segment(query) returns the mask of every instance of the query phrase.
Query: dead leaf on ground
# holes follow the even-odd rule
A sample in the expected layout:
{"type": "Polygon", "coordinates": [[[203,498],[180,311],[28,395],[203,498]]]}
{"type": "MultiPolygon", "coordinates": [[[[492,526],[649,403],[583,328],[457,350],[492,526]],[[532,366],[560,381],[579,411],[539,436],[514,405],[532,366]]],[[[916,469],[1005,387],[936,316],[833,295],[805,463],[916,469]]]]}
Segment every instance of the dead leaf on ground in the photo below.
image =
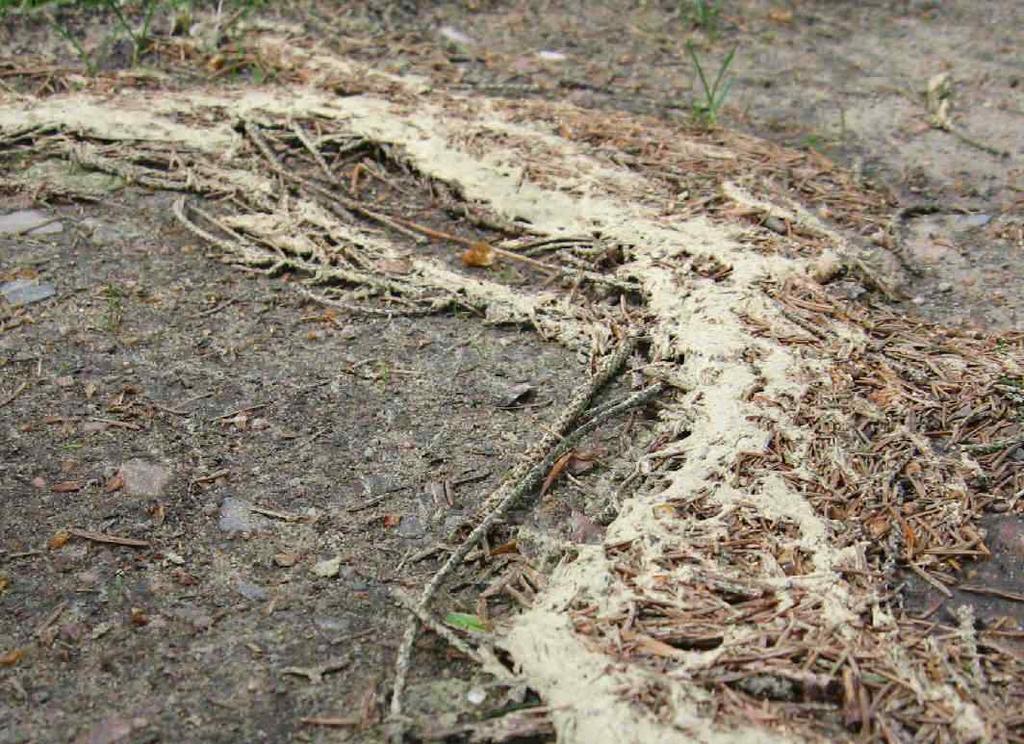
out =
{"type": "Polygon", "coordinates": [[[394,514],[388,514],[383,516],[382,520],[384,527],[389,528],[393,528],[397,526],[401,521],[401,516],[394,514]]]}
{"type": "Polygon", "coordinates": [[[104,493],[112,493],[122,489],[126,483],[122,472],[118,471],[107,483],[104,487],[104,493]]]}
{"type": "Polygon", "coordinates": [[[482,242],[478,242],[472,244],[461,256],[463,264],[468,267],[480,268],[492,266],[495,260],[495,253],[492,247],[486,243],[482,242]]]}
{"type": "Polygon", "coordinates": [[[593,449],[589,450],[572,450],[571,457],[567,465],[568,472],[573,475],[578,475],[587,472],[595,467],[599,460],[606,452],[601,449],[593,449]]]}
{"type": "Polygon", "coordinates": [[[518,553],[519,552],[518,543],[516,540],[512,540],[491,549],[489,555],[493,557],[498,555],[518,553]]]}
{"type": "Polygon", "coordinates": [[[55,484],[51,489],[52,492],[57,493],[68,493],[80,491],[82,488],[82,483],[75,481],[64,481],[55,484]]]}
{"type": "Polygon", "coordinates": [[[0,665],[5,667],[12,666],[19,662],[24,655],[24,651],[21,649],[13,649],[1,655],[0,656],[0,665]]]}
{"type": "Polygon", "coordinates": [[[554,483],[565,470],[569,462],[573,456],[573,452],[571,451],[562,456],[556,461],[541,487],[540,494],[543,497],[554,483]]]}
{"type": "Polygon", "coordinates": [[[72,535],[68,530],[58,530],[50,539],[47,545],[50,550],[56,550],[61,548],[71,539],[72,535]]]}

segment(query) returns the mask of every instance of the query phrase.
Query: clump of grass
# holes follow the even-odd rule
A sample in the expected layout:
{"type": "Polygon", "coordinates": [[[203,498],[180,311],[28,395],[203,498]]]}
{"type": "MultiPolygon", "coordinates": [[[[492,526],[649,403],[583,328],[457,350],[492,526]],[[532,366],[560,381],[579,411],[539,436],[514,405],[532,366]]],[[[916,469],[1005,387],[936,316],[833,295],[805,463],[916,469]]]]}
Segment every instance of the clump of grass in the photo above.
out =
{"type": "Polygon", "coordinates": [[[726,77],[733,61],[736,50],[735,46],[724,58],[712,82],[710,82],[700,58],[692,43],[687,42],[687,51],[691,59],[700,82],[703,98],[693,101],[693,113],[695,121],[708,128],[713,128],[717,125],[719,112],[731,89],[732,79],[726,77]]]}

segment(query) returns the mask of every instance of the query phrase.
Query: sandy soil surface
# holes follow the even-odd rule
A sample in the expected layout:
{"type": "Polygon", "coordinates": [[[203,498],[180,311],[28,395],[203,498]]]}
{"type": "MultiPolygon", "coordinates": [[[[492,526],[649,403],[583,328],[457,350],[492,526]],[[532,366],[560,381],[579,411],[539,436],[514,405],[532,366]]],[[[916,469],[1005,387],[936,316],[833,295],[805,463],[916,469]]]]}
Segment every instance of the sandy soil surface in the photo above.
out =
{"type": "MultiPolygon", "coordinates": [[[[637,321],[651,336],[596,407],[658,381],[675,395],[622,415],[587,435],[553,471],[540,501],[519,504],[444,586],[432,611],[481,648],[500,636],[499,657],[526,677],[498,681],[434,633],[419,634],[403,711],[409,739],[567,741],[821,739],[1019,740],[1024,538],[1019,492],[1024,446],[990,447],[1017,438],[1022,399],[1011,361],[1022,329],[1021,66],[1013,35],[1024,19],[1014,4],[725,3],[714,27],[700,27],[684,3],[486,3],[310,5],[248,19],[249,32],[181,66],[174,37],[133,68],[117,44],[97,56],[104,70],[91,81],[47,25],[18,19],[3,30],[4,192],[0,220],[0,504],[0,741],[383,741],[395,728],[387,712],[406,615],[397,596],[416,595],[466,533],[457,529],[523,463],[623,330],[637,321]],[[954,398],[879,435],[870,412],[856,425],[883,448],[910,430],[939,444],[916,451],[925,474],[902,461],[889,479],[896,507],[835,507],[782,479],[744,471],[751,454],[821,425],[796,411],[767,414],[749,407],[765,400],[830,402],[811,380],[839,356],[815,333],[853,339],[855,310],[809,324],[790,313],[850,301],[878,316],[936,322],[970,347],[1001,398],[958,412],[954,398]],[[330,166],[365,204],[443,236],[399,234],[360,212],[359,232],[373,264],[352,265],[395,284],[339,295],[309,294],[310,266],[329,275],[348,259],[298,253],[280,237],[302,224],[304,185],[281,200],[273,171],[256,171],[248,189],[197,188],[194,204],[224,220],[266,183],[292,228],[230,223],[271,252],[231,255],[174,217],[181,189],[105,171],[66,142],[111,159],[129,142],[135,167],[207,176],[259,151],[231,117],[254,117],[287,167],[314,179],[318,166],[287,129],[297,121],[333,156],[330,166]],[[777,355],[720,303],[761,309],[761,273],[824,262],[831,239],[843,245],[845,275],[786,315],[812,351],[777,355]],[[867,614],[879,637],[911,628],[941,657],[952,631],[959,667],[924,679],[901,676],[916,656],[862,676],[857,642],[820,619],[867,614]],[[687,39],[711,68],[735,47],[734,82],[719,123],[764,140],[689,130],[696,88],[687,39]],[[680,610],[708,618],[679,637],[662,634],[657,571],[684,586],[717,561],[729,571],[699,580],[707,602],[680,610]],[[559,233],[579,242],[532,258],[592,273],[551,276],[543,266],[500,257],[489,269],[459,259],[468,244],[510,246],[559,233]],[[814,626],[800,641],[821,649],[793,661],[805,671],[736,667],[773,648],[750,646],[749,626],[781,621],[773,650],[814,626]],[[937,474],[963,490],[962,513],[935,528],[924,519],[940,500],[907,507],[902,496],[937,474]],[[357,126],[315,96],[284,111],[305,69],[317,91],[389,102],[357,126]],[[735,169],[725,176],[686,172],[679,150],[705,165],[745,147],[758,156],[756,194],[735,169]],[[937,74],[949,73],[956,134],[933,127],[923,91],[937,74]],[[855,551],[860,518],[880,543],[934,541],[924,561],[855,551]],[[425,106],[448,107],[446,150],[422,148],[400,122],[423,128],[425,106]],[[148,146],[128,113],[149,102],[180,101],[148,146]],[[938,708],[923,723],[885,708],[901,684],[938,708]],[[698,277],[692,307],[662,292],[677,263],[698,277]],[[947,461],[973,432],[976,474],[966,477],[947,461]],[[411,277],[448,299],[441,313],[410,289],[411,277]],[[682,235],[707,252],[681,255],[661,246],[682,235]],[[208,142],[174,141],[175,125],[209,132],[208,142]],[[319,53],[295,63],[281,49],[314,45],[319,53]],[[68,117],[85,100],[98,115],[73,124],[68,117]],[[704,487],[725,481],[729,488],[717,508],[704,487]],[[895,508],[904,516],[899,528],[873,530],[895,508]],[[708,659],[727,652],[728,674],[710,673],[708,659]],[[246,109],[235,102],[264,91],[268,100],[246,109]],[[28,126],[61,120],[62,131],[28,131],[28,126]],[[404,80],[359,73],[348,61],[404,80]],[[522,165],[515,190],[500,184],[522,165]]],[[[70,16],[84,39],[99,38],[94,18],[70,16]]],[[[810,447],[803,478],[825,471],[810,447]]],[[[853,379],[862,360],[844,346],[853,379]]]]}

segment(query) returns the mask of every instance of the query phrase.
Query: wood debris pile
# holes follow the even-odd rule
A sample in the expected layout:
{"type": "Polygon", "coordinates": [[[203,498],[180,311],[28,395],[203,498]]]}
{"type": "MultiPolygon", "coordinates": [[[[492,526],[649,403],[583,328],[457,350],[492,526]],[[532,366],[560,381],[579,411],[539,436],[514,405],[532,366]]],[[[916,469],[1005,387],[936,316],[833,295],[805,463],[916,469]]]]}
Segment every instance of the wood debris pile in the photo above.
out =
{"type": "MultiPolygon", "coordinates": [[[[303,90],[243,89],[180,93],[125,89],[114,97],[80,92],[0,105],[0,148],[36,159],[57,158],[143,186],[180,192],[178,221],[223,258],[249,270],[296,276],[313,298],[342,312],[390,315],[469,311],[488,322],[522,324],[596,359],[625,339],[645,339],[632,363],[635,376],[669,387],[650,449],[640,460],[604,544],[573,550],[508,634],[505,645],[515,664],[548,703],[552,722],[566,741],[742,741],[754,736],[783,739],[864,737],[892,741],[1006,741],[1024,738],[1024,682],[1018,630],[978,626],[968,607],[951,627],[902,609],[900,583],[913,574],[943,592],[967,561],[987,556],[980,519],[987,510],[1020,511],[1024,472],[1018,456],[1024,403],[1021,338],[970,336],[924,325],[834,291],[832,280],[895,292],[885,248],[899,247],[888,195],[868,190],[817,156],[792,153],[741,135],[697,134],[624,115],[601,115],[562,105],[455,97],[361,70],[348,62],[294,50],[275,57],[283,68],[308,70],[303,90]],[[467,246],[493,250],[498,260],[460,260],[467,246]],[[337,97],[346,80],[363,95],[337,97]]],[[[29,188],[10,174],[6,188],[29,188]]]]}

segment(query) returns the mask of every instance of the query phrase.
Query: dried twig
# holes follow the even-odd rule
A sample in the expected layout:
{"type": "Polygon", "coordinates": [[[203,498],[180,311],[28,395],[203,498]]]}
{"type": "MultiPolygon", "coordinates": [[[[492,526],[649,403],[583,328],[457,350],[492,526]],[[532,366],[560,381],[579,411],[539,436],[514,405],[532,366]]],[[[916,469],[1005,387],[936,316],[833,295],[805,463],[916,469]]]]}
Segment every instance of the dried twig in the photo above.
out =
{"type": "Polygon", "coordinates": [[[291,130],[311,155],[316,163],[324,173],[328,180],[334,183],[338,183],[338,181],[316,146],[309,138],[304,129],[298,123],[292,123],[291,130]]]}
{"type": "Polygon", "coordinates": [[[484,657],[461,638],[450,628],[443,623],[436,620],[423,608],[419,606],[416,600],[399,591],[395,591],[392,595],[396,602],[406,610],[416,616],[422,624],[444,639],[454,648],[464,655],[480,665],[485,665],[484,657]]]}
{"type": "MultiPolygon", "coordinates": [[[[439,569],[424,588],[417,606],[418,610],[426,610],[442,582],[462,562],[465,557],[487,534],[490,529],[515,504],[539,484],[558,458],[584,436],[609,418],[653,399],[663,388],[662,383],[657,383],[604,412],[602,416],[594,416],[585,424],[570,432],[570,427],[584,412],[596,393],[617,374],[635,347],[636,339],[628,339],[606,361],[600,369],[575,395],[555,425],[534,450],[542,452],[533,465],[506,481],[487,502],[491,505],[481,520],[439,569]]],[[[391,715],[396,727],[393,739],[400,742],[404,737],[404,726],[401,720],[403,695],[419,620],[414,614],[407,625],[396,662],[395,680],[391,703],[391,715]]]]}
{"type": "Polygon", "coordinates": [[[0,408],[7,406],[11,403],[26,389],[27,389],[29,384],[26,382],[21,382],[12,393],[2,400],[0,400],[0,408]]]}
{"type": "Polygon", "coordinates": [[[96,542],[126,546],[131,547],[141,547],[146,548],[151,546],[148,541],[124,537],[75,528],[70,528],[66,531],[74,536],[84,539],[96,542]]]}

